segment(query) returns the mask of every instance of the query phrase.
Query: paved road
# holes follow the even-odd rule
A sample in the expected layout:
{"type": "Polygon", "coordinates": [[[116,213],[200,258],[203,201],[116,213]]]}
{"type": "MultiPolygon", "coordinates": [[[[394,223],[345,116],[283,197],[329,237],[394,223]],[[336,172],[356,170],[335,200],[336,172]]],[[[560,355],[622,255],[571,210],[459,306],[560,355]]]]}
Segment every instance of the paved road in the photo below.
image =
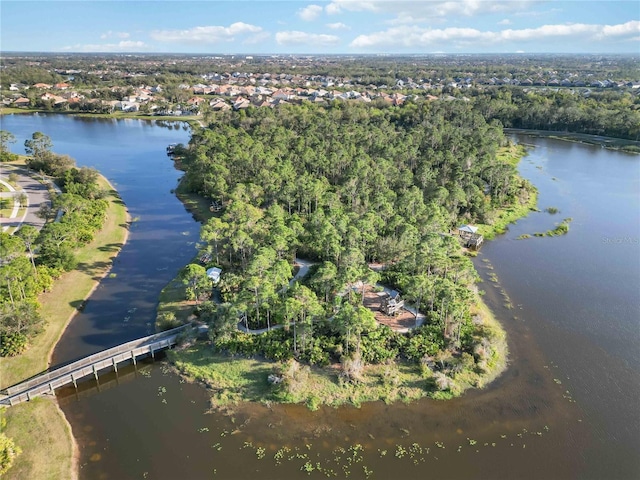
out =
{"type": "MultiPolygon", "coordinates": [[[[41,229],[45,221],[36,214],[43,205],[50,205],[50,199],[47,186],[42,184],[26,170],[17,167],[2,165],[1,174],[5,181],[9,174],[14,173],[18,176],[17,184],[28,197],[28,206],[24,215],[20,217],[8,218],[1,218],[0,223],[3,230],[13,227],[18,226],[22,223],[29,224],[41,229]]],[[[15,195],[12,191],[11,196],[15,195]]]]}

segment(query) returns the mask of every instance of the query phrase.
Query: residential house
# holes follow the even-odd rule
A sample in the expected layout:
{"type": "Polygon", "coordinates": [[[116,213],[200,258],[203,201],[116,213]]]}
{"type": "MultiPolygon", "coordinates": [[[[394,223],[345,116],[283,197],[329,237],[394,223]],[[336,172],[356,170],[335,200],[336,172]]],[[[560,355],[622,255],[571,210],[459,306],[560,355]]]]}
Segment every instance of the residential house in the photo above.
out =
{"type": "Polygon", "coordinates": [[[211,109],[215,111],[226,111],[231,109],[231,106],[223,100],[218,98],[219,99],[215,99],[210,102],[211,109]]]}
{"type": "Polygon", "coordinates": [[[251,102],[247,99],[239,96],[234,100],[233,107],[234,110],[245,109],[251,106],[251,102]]]}
{"type": "Polygon", "coordinates": [[[207,102],[207,100],[201,97],[193,97],[188,100],[187,99],[187,104],[194,106],[198,106],[202,104],[203,103],[207,102]]]}
{"type": "Polygon", "coordinates": [[[291,94],[286,91],[282,89],[279,89],[275,91],[271,95],[273,99],[285,100],[289,100],[293,96],[291,94]]]}
{"type": "Polygon", "coordinates": [[[13,102],[14,106],[19,107],[28,107],[30,104],[31,103],[29,99],[25,97],[20,97],[22,98],[19,98],[13,102]]]}
{"type": "Polygon", "coordinates": [[[134,102],[122,101],[116,103],[115,108],[123,111],[124,112],[137,112],[139,109],[139,104],[134,102]]]}

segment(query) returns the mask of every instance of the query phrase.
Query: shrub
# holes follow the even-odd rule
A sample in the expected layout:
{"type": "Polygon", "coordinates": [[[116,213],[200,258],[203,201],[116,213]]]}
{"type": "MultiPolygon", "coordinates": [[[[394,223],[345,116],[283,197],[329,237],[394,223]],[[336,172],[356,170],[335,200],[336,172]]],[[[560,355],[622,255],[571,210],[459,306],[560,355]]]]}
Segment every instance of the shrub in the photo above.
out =
{"type": "Polygon", "coordinates": [[[12,465],[16,457],[22,453],[20,447],[16,446],[13,440],[5,435],[4,433],[0,433],[0,476],[5,474],[9,469],[12,465]]]}
{"type": "Polygon", "coordinates": [[[0,356],[5,357],[9,357],[18,355],[26,350],[27,346],[27,336],[21,333],[5,333],[0,336],[0,356]]]}
{"type": "Polygon", "coordinates": [[[171,329],[180,326],[180,322],[178,321],[174,312],[161,312],[157,317],[156,322],[157,330],[160,331],[170,330],[171,329]]]}
{"type": "Polygon", "coordinates": [[[340,379],[347,382],[354,383],[360,383],[362,380],[362,373],[364,365],[358,353],[357,353],[351,358],[343,358],[341,362],[342,369],[340,373],[340,379]]]}

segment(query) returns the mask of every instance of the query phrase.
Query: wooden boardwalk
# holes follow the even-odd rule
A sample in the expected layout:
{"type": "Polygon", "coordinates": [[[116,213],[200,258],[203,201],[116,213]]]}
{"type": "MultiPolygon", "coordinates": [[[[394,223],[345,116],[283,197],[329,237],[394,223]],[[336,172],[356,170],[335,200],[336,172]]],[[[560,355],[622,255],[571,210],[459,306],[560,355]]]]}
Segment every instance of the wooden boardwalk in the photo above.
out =
{"type": "Polygon", "coordinates": [[[117,373],[117,365],[122,362],[129,361],[135,364],[138,357],[154,356],[156,352],[169,348],[175,345],[180,334],[190,328],[192,325],[185,325],[177,328],[131,341],[89,356],[56,369],[45,372],[6,389],[1,392],[0,405],[11,406],[42,395],[53,394],[57,388],[70,384],[77,386],[77,381],[92,374],[97,380],[99,371],[106,368],[113,368],[117,373]]]}

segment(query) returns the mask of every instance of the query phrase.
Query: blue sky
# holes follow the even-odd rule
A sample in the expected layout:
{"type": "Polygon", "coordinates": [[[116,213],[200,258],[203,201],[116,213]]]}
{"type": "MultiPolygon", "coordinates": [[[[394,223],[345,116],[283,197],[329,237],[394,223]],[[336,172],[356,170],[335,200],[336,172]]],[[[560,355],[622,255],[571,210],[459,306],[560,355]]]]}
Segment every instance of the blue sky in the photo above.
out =
{"type": "Polygon", "coordinates": [[[0,5],[0,51],[92,52],[164,52],[213,54],[248,53],[487,53],[545,52],[572,53],[640,53],[640,2],[609,0],[590,1],[490,0],[424,0],[242,1],[118,1],[56,1],[1,0],[0,5]]]}

